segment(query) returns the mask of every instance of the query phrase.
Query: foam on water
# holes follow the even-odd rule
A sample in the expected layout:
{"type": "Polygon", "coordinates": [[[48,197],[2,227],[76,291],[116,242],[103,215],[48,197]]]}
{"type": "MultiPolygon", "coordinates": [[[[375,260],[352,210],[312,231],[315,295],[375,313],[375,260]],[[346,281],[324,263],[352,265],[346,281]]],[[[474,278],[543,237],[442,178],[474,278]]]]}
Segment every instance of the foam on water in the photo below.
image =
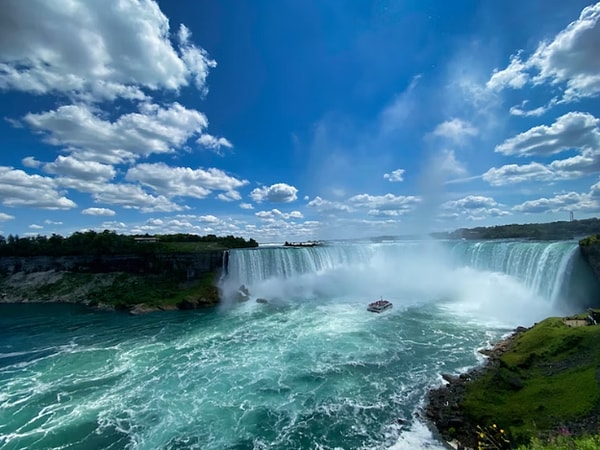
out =
{"type": "MultiPolygon", "coordinates": [[[[229,278],[223,281],[225,292],[244,282],[251,290],[252,300],[204,311],[162,313],[136,317],[118,314],[91,314],[74,306],[0,305],[0,447],[8,449],[35,448],[184,449],[395,448],[442,448],[416,415],[430,386],[441,383],[440,372],[459,373],[482,361],[476,350],[499,338],[516,325],[526,325],[552,312],[556,300],[536,284],[541,274],[522,277],[501,270],[464,263],[467,256],[457,257],[456,246],[439,247],[415,243],[353,246],[330,249],[269,249],[263,261],[261,250],[231,252],[229,278]],[[393,300],[394,308],[382,314],[367,313],[365,304],[381,295],[393,300]],[[256,297],[268,298],[271,304],[256,304],[256,297]]],[[[537,249],[526,257],[538,264],[556,265],[558,250],[537,249]]]]}

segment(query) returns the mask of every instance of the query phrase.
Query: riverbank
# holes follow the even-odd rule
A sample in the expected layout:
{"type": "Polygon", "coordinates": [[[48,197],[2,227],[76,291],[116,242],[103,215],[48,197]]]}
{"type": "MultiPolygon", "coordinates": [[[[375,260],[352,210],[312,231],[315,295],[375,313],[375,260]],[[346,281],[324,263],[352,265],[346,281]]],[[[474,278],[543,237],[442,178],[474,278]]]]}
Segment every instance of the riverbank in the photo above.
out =
{"type": "MultiPolygon", "coordinates": [[[[443,375],[448,384],[429,392],[425,415],[445,441],[469,448],[476,448],[494,435],[498,439],[504,438],[513,445],[528,444],[532,438],[545,438],[563,433],[578,436],[597,433],[600,428],[599,382],[600,352],[600,326],[570,326],[563,318],[549,318],[528,329],[519,327],[514,333],[497,343],[493,348],[481,351],[488,358],[485,364],[459,376],[443,375]]],[[[574,319],[583,319],[585,314],[574,319]]]]}
{"type": "Polygon", "coordinates": [[[78,272],[55,270],[20,272],[0,275],[0,303],[74,303],[86,305],[96,310],[105,311],[118,310],[127,311],[134,315],[154,311],[179,309],[186,310],[213,306],[219,303],[219,292],[216,286],[217,270],[199,273],[190,278],[182,277],[170,272],[161,274],[140,274],[124,272],[78,272]]]}

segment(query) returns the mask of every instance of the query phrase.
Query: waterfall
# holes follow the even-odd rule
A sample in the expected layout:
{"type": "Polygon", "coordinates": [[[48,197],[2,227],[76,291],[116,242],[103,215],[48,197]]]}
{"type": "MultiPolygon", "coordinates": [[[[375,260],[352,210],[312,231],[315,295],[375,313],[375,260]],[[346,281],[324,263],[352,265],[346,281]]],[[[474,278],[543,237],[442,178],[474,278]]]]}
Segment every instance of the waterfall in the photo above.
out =
{"type": "MultiPolygon", "coordinates": [[[[295,296],[334,296],[339,294],[388,295],[397,296],[400,291],[407,297],[414,296],[443,298],[454,294],[459,285],[474,284],[469,278],[498,274],[515,283],[551,304],[559,302],[579,303],[589,301],[589,289],[581,289],[582,283],[573,279],[585,279],[585,286],[595,283],[587,274],[581,275],[588,269],[582,264],[576,241],[546,242],[520,241],[397,241],[388,243],[344,243],[310,247],[271,247],[233,250],[229,253],[227,274],[222,284],[224,292],[234,290],[242,284],[249,286],[260,286],[266,295],[295,296]]],[[[501,286],[502,281],[494,281],[501,286]]]]}
{"type": "Polygon", "coordinates": [[[558,298],[570,273],[574,256],[578,248],[576,242],[567,241],[553,242],[507,241],[459,241],[450,244],[451,253],[456,261],[479,270],[501,272],[511,276],[521,281],[527,286],[544,297],[552,301],[558,298]]]}

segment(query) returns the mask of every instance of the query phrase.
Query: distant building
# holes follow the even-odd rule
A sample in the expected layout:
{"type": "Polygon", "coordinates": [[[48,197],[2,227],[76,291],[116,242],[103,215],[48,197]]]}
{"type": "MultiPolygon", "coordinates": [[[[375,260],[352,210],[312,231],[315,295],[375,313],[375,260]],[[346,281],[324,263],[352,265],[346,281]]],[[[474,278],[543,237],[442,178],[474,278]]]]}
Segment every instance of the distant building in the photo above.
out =
{"type": "Polygon", "coordinates": [[[155,237],[135,237],[134,240],[139,243],[154,243],[159,242],[159,238],[155,237]]]}

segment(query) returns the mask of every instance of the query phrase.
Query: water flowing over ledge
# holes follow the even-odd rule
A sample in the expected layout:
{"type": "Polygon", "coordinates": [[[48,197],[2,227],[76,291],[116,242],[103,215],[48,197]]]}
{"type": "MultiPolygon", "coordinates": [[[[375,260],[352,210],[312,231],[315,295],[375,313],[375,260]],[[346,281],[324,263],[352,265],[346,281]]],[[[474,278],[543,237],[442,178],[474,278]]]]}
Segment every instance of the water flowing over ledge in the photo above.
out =
{"type": "Polygon", "coordinates": [[[519,241],[403,241],[377,244],[347,243],[305,248],[291,248],[275,247],[231,251],[228,260],[228,273],[221,284],[226,295],[242,284],[252,287],[258,296],[308,297],[323,295],[334,295],[333,289],[374,297],[382,295],[407,296],[413,295],[443,298],[453,294],[461,283],[468,291],[468,285],[499,277],[505,280],[507,292],[516,284],[553,306],[561,306],[567,310],[579,308],[590,300],[590,292],[597,287],[597,282],[579,254],[577,243],[573,241],[545,242],[519,241]]]}

